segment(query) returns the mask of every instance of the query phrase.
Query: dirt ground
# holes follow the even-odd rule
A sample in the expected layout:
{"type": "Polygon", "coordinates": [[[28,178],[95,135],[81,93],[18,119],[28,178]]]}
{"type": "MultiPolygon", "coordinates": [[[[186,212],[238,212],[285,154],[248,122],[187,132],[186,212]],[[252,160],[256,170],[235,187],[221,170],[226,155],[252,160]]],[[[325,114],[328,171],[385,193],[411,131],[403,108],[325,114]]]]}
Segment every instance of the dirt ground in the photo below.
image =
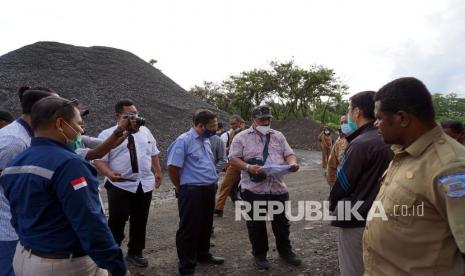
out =
{"type": "MultiPolygon", "coordinates": [[[[226,262],[222,265],[208,265],[198,264],[196,271],[197,275],[338,275],[337,250],[335,240],[336,228],[329,226],[329,222],[317,221],[303,221],[291,222],[291,240],[294,250],[304,260],[301,267],[293,267],[285,263],[280,259],[276,250],[274,238],[270,225],[268,223],[268,236],[270,249],[268,256],[272,267],[267,271],[259,271],[254,267],[245,222],[246,221],[234,221],[234,204],[228,199],[224,212],[224,217],[220,218],[215,217],[214,223],[215,231],[212,241],[215,245],[211,250],[214,255],[224,257],[226,262]]],[[[179,223],[177,204],[171,182],[165,177],[163,185],[154,194],[147,230],[146,248],[144,252],[149,261],[149,267],[142,269],[130,266],[129,268],[133,275],[177,275],[177,259],[175,243],[175,234],[179,223]]],[[[293,216],[297,211],[297,201],[302,200],[324,200],[328,197],[329,188],[325,181],[321,167],[321,152],[302,150],[295,150],[302,168],[298,173],[286,175],[285,182],[288,186],[292,204],[293,216]]],[[[127,238],[122,243],[127,244],[127,238]]],[[[102,196],[106,202],[106,195],[102,196]]]]}

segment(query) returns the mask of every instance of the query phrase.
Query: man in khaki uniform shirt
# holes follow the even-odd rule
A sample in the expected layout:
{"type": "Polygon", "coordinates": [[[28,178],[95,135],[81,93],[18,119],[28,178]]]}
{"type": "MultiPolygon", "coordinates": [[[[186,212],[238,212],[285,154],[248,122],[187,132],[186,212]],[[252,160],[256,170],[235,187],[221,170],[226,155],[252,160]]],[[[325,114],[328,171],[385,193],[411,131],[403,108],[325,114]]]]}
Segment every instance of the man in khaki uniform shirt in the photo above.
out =
{"type": "MultiPolygon", "coordinates": [[[[447,136],[435,122],[435,116],[430,94],[425,86],[416,78],[402,78],[390,82],[380,89],[375,97],[375,109],[379,130],[387,144],[396,144],[392,147],[396,155],[381,180],[381,188],[376,200],[381,203],[388,219],[375,218],[367,223],[364,235],[364,257],[365,275],[465,275],[465,263],[464,259],[465,243],[465,148],[454,140],[447,136]]],[[[375,211],[377,205],[373,205],[371,212],[375,211]]]]}
{"type": "Polygon", "coordinates": [[[325,170],[326,169],[328,161],[328,157],[329,157],[332,145],[332,141],[330,129],[327,127],[325,127],[318,137],[320,144],[320,148],[322,152],[322,166],[325,170]]]}
{"type": "MultiPolygon", "coordinates": [[[[335,184],[336,180],[337,169],[342,159],[344,152],[347,147],[348,143],[346,139],[344,134],[342,132],[339,128],[339,136],[331,149],[326,170],[326,178],[329,185],[331,188],[335,184]]],[[[347,123],[346,115],[341,116],[340,125],[347,123]]]]}

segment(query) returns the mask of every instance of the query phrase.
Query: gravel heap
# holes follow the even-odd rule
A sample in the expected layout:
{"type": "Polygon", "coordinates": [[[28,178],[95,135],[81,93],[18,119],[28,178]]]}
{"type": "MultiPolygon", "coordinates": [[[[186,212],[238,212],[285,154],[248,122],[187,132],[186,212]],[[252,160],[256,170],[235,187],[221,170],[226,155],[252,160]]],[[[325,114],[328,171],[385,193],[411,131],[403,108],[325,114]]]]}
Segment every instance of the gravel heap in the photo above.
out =
{"type": "Polygon", "coordinates": [[[292,147],[296,148],[314,150],[320,150],[318,136],[322,129],[322,125],[315,122],[309,119],[303,118],[298,119],[290,119],[282,121],[273,121],[272,128],[281,131],[285,136],[288,142],[292,147]]]}
{"type": "Polygon", "coordinates": [[[227,121],[227,114],[219,111],[212,106],[189,94],[181,87],[159,70],[130,52],[114,48],[97,46],[93,47],[80,47],[54,42],[37,42],[0,56],[0,109],[5,109],[16,115],[20,115],[20,108],[17,91],[20,86],[39,86],[52,88],[62,96],[68,98],[76,98],[91,111],[85,119],[86,127],[90,135],[97,135],[103,130],[115,124],[114,104],[120,99],[127,98],[134,100],[141,115],[146,118],[147,126],[153,133],[158,142],[158,146],[162,153],[161,157],[164,164],[167,147],[179,135],[191,126],[192,114],[196,109],[205,108],[219,112],[221,121],[227,121]]]}

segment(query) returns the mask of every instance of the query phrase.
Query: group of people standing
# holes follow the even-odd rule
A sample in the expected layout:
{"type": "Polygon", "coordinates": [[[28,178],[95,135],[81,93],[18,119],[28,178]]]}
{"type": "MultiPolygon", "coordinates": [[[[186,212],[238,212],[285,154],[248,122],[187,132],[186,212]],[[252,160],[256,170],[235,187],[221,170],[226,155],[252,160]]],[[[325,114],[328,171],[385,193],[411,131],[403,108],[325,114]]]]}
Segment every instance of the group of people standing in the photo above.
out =
{"type": "MultiPolygon", "coordinates": [[[[330,160],[322,163],[326,170],[327,181],[331,188],[329,198],[331,211],[337,218],[330,223],[338,228],[337,240],[340,275],[465,275],[465,219],[463,212],[465,205],[465,149],[464,144],[465,131],[461,122],[447,121],[439,125],[436,121],[431,95],[423,83],[416,78],[399,78],[385,85],[378,92],[366,91],[355,94],[350,98],[347,114],[341,117],[339,137],[334,146],[322,154],[330,160]],[[349,210],[350,217],[345,216],[349,210]],[[374,213],[385,215],[375,216],[374,213]]],[[[323,133],[320,140],[323,148],[330,144],[329,133],[323,133]]]]}
{"type": "MultiPolygon", "coordinates": [[[[39,87],[19,89],[19,94],[23,115],[0,130],[0,266],[2,275],[128,275],[127,263],[144,268],[149,264],[144,255],[146,228],[153,190],[161,185],[162,174],[157,143],[132,101],[127,99],[118,101],[115,106],[115,125],[101,132],[98,137],[86,137],[83,119],[89,112],[81,108],[76,100],[63,99],[53,90],[39,87]],[[100,198],[97,170],[104,174],[109,206],[108,221],[100,198]],[[129,224],[128,250],[125,257],[121,249],[127,220],[129,224]]],[[[329,209],[336,218],[330,223],[337,228],[338,261],[341,275],[465,275],[465,166],[464,127],[451,121],[439,126],[436,122],[431,95],[423,83],[415,78],[401,78],[387,84],[377,91],[362,91],[350,97],[347,113],[341,117],[339,137],[333,146],[329,129],[325,129],[320,137],[327,161],[323,162],[331,189],[329,196],[329,209]],[[381,209],[384,216],[371,216],[381,209]]],[[[236,115],[230,118],[231,130],[218,137],[218,115],[209,110],[197,110],[193,116],[191,128],[176,139],[167,150],[168,174],[176,193],[179,215],[179,225],[176,236],[179,275],[194,275],[197,263],[223,264],[225,259],[212,254],[210,238],[213,231],[213,217],[222,215],[226,198],[239,190],[242,200],[251,205],[246,223],[254,264],[260,270],[269,269],[266,221],[254,218],[256,202],[284,204],[290,197],[282,175],[266,175],[262,167],[286,165],[287,172],[296,172],[300,168],[295,155],[282,133],[271,128],[273,114],[269,106],[256,106],[251,113],[251,126],[247,128],[243,119],[236,115]],[[217,197],[218,175],[222,170],[226,172],[217,197]]],[[[299,266],[302,262],[291,247],[289,219],[284,212],[272,213],[271,223],[279,256],[290,265],[299,266]]]]}
{"type": "MultiPolygon", "coordinates": [[[[18,92],[23,112],[22,116],[0,130],[0,259],[1,275],[130,275],[126,263],[145,268],[149,264],[144,255],[146,229],[153,189],[161,186],[162,174],[156,140],[143,124],[134,102],[128,99],[119,100],[115,106],[115,125],[101,132],[98,137],[86,137],[83,119],[90,111],[81,108],[77,101],[63,98],[50,89],[24,87],[18,92]],[[104,185],[108,198],[108,221],[100,198],[97,170],[105,176],[104,185]],[[128,250],[125,257],[120,247],[125,237],[125,227],[129,220],[128,250]]],[[[217,210],[222,209],[227,196],[240,179],[244,200],[288,200],[288,192],[282,178],[270,177],[260,183],[251,182],[250,178],[261,173],[259,163],[249,164],[243,161],[253,158],[260,160],[267,151],[266,164],[290,164],[290,172],[299,170],[294,153],[281,133],[270,128],[272,117],[270,107],[260,106],[252,110],[252,126],[247,130],[241,116],[233,116],[230,122],[234,129],[228,133],[226,148],[220,137],[216,136],[218,120],[216,114],[208,110],[199,110],[194,113],[192,129],[177,138],[168,149],[168,174],[174,186],[178,202],[180,223],[176,236],[179,274],[194,275],[197,261],[221,265],[225,259],[211,255],[210,246],[218,173],[227,166],[226,172],[234,172],[235,177],[221,187],[217,210]],[[218,158],[227,147],[230,162],[223,158],[218,158]]],[[[247,222],[255,263],[259,269],[268,269],[266,227],[264,222],[247,222]]],[[[281,258],[294,265],[300,265],[301,261],[292,250],[289,239],[289,222],[282,214],[273,224],[281,258]]]]}
{"type": "Polygon", "coordinates": [[[116,125],[102,132],[98,138],[83,135],[85,131],[83,118],[89,111],[80,109],[77,100],[69,100],[61,97],[51,89],[39,88],[20,88],[19,96],[24,115],[0,130],[0,168],[2,172],[0,184],[1,271],[2,275],[107,275],[130,275],[126,265],[126,260],[137,266],[147,266],[147,261],[142,254],[145,244],[146,227],[153,189],[161,184],[162,173],[158,158],[159,152],[154,138],[148,129],[141,125],[135,105],[131,100],[122,100],[115,104],[116,125]],[[98,189],[97,168],[106,176],[105,185],[108,194],[109,212],[108,221],[105,215],[98,189]],[[129,233],[128,252],[125,259],[120,248],[124,235],[124,227],[129,218],[129,233]]]}

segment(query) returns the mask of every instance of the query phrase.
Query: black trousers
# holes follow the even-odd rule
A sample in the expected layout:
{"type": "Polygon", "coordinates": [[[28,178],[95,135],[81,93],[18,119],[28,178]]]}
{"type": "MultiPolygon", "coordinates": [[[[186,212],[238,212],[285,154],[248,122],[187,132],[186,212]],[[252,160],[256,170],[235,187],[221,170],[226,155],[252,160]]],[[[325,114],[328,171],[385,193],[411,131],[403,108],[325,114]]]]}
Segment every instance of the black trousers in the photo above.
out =
{"type": "MultiPolygon", "coordinates": [[[[264,201],[268,202],[273,201],[278,201],[283,203],[289,199],[289,193],[279,195],[267,194],[256,194],[246,190],[241,193],[241,196],[244,201],[248,202],[252,205],[252,209],[248,214],[252,220],[247,221],[246,223],[248,231],[249,239],[252,245],[252,255],[259,257],[266,257],[267,253],[269,249],[268,244],[266,221],[253,220],[253,211],[254,211],[253,204],[254,201],[264,201]]],[[[289,220],[285,217],[285,212],[274,215],[271,223],[276,242],[278,252],[285,255],[289,254],[292,250],[289,238],[290,230],[289,220]]],[[[267,208],[263,206],[260,208],[267,208]]]]}
{"type": "Polygon", "coordinates": [[[194,273],[197,261],[197,259],[203,258],[207,258],[211,255],[210,250],[210,240],[213,222],[213,214],[215,202],[215,184],[201,186],[187,185],[181,185],[178,195],[178,207],[180,220],[178,229],[176,233],[176,244],[178,257],[179,261],[178,266],[180,274],[185,274],[194,273]]]}
{"type": "Polygon", "coordinates": [[[126,222],[129,218],[129,231],[128,254],[131,255],[140,255],[145,247],[146,228],[152,196],[152,191],[145,193],[143,191],[140,183],[136,193],[132,193],[117,187],[107,181],[104,186],[107,190],[109,209],[109,219],[108,221],[109,227],[117,244],[120,246],[125,236],[124,233],[126,222]]]}

